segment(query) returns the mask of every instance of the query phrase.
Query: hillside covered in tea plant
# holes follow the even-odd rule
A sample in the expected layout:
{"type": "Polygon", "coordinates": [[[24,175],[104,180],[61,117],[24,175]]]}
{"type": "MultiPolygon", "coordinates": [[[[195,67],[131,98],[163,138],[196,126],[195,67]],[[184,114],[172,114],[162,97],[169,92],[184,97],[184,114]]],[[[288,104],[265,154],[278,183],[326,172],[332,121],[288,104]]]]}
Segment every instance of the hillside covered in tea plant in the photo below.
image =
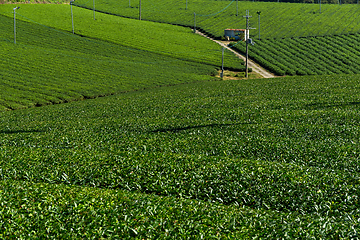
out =
{"type": "Polygon", "coordinates": [[[360,97],[358,89],[359,76],[338,75],[322,77],[293,77],[259,80],[204,82],[125,93],[107,97],[78,102],[5,112],[0,116],[1,202],[0,227],[2,236],[34,237],[111,238],[228,238],[232,239],[257,238],[353,238],[358,230],[359,176],[359,145],[358,106],[360,97]]]}
{"type": "MultiPolygon", "coordinates": [[[[338,74],[344,73],[349,74],[356,74],[360,73],[360,44],[359,46],[360,33],[355,34],[346,34],[334,36],[299,38],[273,39],[264,40],[260,41],[256,41],[256,46],[252,47],[249,53],[250,58],[271,72],[281,76],[286,75],[315,75],[338,74]]],[[[245,43],[234,44],[234,48],[243,53],[247,52],[245,43]]]]}
{"type": "MultiPolygon", "coordinates": [[[[1,75],[0,90],[0,110],[20,108],[72,101],[86,98],[90,98],[146,88],[208,80],[213,80],[217,70],[221,68],[222,52],[221,47],[217,44],[191,32],[191,30],[180,27],[148,22],[141,23],[137,21],[98,13],[98,20],[94,21],[91,17],[87,19],[87,10],[79,9],[78,15],[75,19],[76,34],[72,34],[71,15],[66,15],[69,5],[24,5],[18,10],[16,26],[16,44],[14,44],[13,27],[13,19],[9,13],[11,5],[0,5],[0,33],[0,44],[1,48],[0,59],[1,75]],[[169,43],[162,42],[162,35],[169,35],[169,43]],[[153,38],[149,39],[142,28],[153,34],[153,38]],[[38,23],[45,19],[50,25],[38,23]],[[137,37],[131,38],[132,34],[137,37]]],[[[244,71],[243,61],[226,50],[224,60],[225,69],[244,71]]]]}
{"type": "MultiPolygon", "coordinates": [[[[360,5],[356,4],[322,4],[321,9],[319,4],[286,3],[282,2],[260,2],[227,0],[225,1],[207,0],[170,1],[152,0],[141,1],[141,19],[149,21],[162,22],[187,26],[193,28],[194,26],[213,37],[220,38],[224,33],[224,29],[231,28],[246,28],[246,22],[244,17],[248,9],[251,16],[250,23],[250,27],[256,28],[249,33],[253,36],[258,36],[258,16],[257,12],[260,12],[261,32],[261,38],[264,39],[335,35],[359,32],[360,28],[360,5]]],[[[124,1],[104,0],[96,0],[95,5],[96,10],[121,16],[139,19],[140,1],[128,0],[124,1]]],[[[76,0],[75,5],[93,10],[93,1],[81,0],[76,0]]]]}
{"type": "MultiPolygon", "coordinates": [[[[70,5],[21,5],[16,14],[16,45],[13,33],[13,5],[0,5],[0,224],[0,238],[5,239],[81,239],[333,239],[358,239],[360,215],[359,208],[360,185],[359,166],[360,153],[359,132],[360,76],[351,72],[344,74],[325,69],[326,65],[319,62],[310,71],[323,71],[323,75],[225,81],[215,77],[221,66],[221,46],[192,32],[190,28],[124,18],[97,12],[95,21],[91,11],[73,6],[74,20],[74,35],[72,29],[70,5]]],[[[296,50],[312,43],[299,38],[281,40],[282,45],[292,42],[286,49],[295,56],[284,57],[285,74],[302,74],[307,69],[293,69],[287,63],[295,63],[296,50]]],[[[347,42],[352,42],[355,50],[357,33],[333,38],[342,44],[343,57],[336,62],[346,61],[345,55],[356,58],[347,42]]],[[[243,62],[227,51],[225,57],[225,69],[240,71],[244,69],[243,62]]],[[[275,54],[275,40],[269,39],[250,47],[261,49],[255,53],[275,54]]],[[[325,37],[329,52],[320,47],[317,36],[313,43],[318,44],[319,56],[336,56],[330,51],[336,47],[325,37]]],[[[241,43],[231,46],[241,49],[241,43]]],[[[304,66],[312,65],[304,60],[304,66]]]]}
{"type": "MultiPolygon", "coordinates": [[[[220,39],[224,36],[224,29],[231,28],[246,28],[246,22],[244,16],[248,10],[250,14],[250,28],[256,28],[249,31],[256,45],[249,50],[250,57],[263,67],[278,75],[318,75],[338,73],[359,73],[357,66],[359,62],[358,55],[357,40],[360,27],[359,15],[360,5],[356,4],[313,4],[272,2],[230,1],[201,0],[181,2],[171,1],[167,3],[153,0],[142,2],[141,11],[141,16],[143,20],[183,25],[198,29],[215,38],[220,39]]],[[[139,2],[131,1],[106,1],[98,0],[96,4],[96,10],[137,19],[140,7],[139,2]]],[[[80,0],[74,3],[78,6],[93,9],[93,2],[80,0]]],[[[245,44],[238,43],[235,49],[245,55],[245,44]]]]}

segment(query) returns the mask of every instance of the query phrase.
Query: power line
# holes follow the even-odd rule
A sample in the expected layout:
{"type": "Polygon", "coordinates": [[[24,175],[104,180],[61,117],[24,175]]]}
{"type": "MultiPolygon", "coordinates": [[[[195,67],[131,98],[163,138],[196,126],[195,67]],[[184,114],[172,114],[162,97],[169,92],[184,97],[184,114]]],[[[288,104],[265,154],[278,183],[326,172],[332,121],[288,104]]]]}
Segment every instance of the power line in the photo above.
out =
{"type": "MultiPolygon", "coordinates": [[[[113,43],[116,46],[122,48],[120,49],[125,49],[133,51],[150,52],[156,54],[166,55],[175,59],[174,61],[180,60],[183,61],[197,62],[205,64],[209,64],[214,65],[210,62],[203,62],[199,60],[202,59],[208,55],[197,55],[195,58],[191,57],[183,57],[177,56],[179,57],[173,56],[173,55],[177,53],[181,54],[182,53],[188,53],[188,51],[179,51],[175,52],[163,51],[152,51],[134,48],[124,47],[124,46],[113,43]]],[[[100,42],[89,39],[75,35],[66,33],[66,32],[59,30],[53,28],[42,24],[35,21],[25,16],[19,14],[19,16],[23,17],[23,18],[40,26],[46,27],[48,29],[65,35],[74,37],[78,40],[80,40],[90,42],[95,42],[96,44],[109,45],[102,41],[100,42]]],[[[48,51],[46,52],[51,52],[55,54],[59,54],[65,56],[83,59],[93,60],[96,61],[119,62],[123,62],[125,61],[97,59],[91,58],[81,57],[52,51],[48,51]]],[[[196,50],[192,52],[204,53],[217,52],[221,50],[196,50]]],[[[174,60],[169,60],[171,61],[162,61],[165,62],[171,62],[174,60]]],[[[29,45],[22,45],[25,46],[29,47],[29,45]]],[[[47,51],[43,49],[42,49],[42,51],[47,51]]],[[[150,62],[142,62],[144,63],[148,63],[150,62]]],[[[186,47],[186,45],[183,46],[186,47]]],[[[188,47],[190,47],[189,44],[188,47]]]]}

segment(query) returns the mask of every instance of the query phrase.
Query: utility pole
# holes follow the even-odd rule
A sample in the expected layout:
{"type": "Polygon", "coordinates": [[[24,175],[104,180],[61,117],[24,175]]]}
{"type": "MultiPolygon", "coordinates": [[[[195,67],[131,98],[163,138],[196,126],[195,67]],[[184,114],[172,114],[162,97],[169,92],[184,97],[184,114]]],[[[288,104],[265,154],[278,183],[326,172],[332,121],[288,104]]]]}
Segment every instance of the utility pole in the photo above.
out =
{"type": "Polygon", "coordinates": [[[16,44],[16,10],[20,8],[21,7],[15,7],[14,9],[13,7],[14,15],[14,44],[16,44]]]}
{"type": "Polygon", "coordinates": [[[238,16],[238,0],[236,0],[236,16],[238,16]]]}
{"type": "Polygon", "coordinates": [[[196,14],[194,11],[194,33],[196,33],[196,14]]]}
{"type": "Polygon", "coordinates": [[[246,16],[244,16],[246,19],[246,28],[245,33],[246,49],[246,78],[248,78],[248,45],[250,44],[254,45],[254,42],[249,37],[249,30],[252,29],[256,29],[254,28],[250,28],[249,25],[249,18],[253,16],[249,16],[249,10],[246,10],[246,16]]]}
{"type": "Polygon", "coordinates": [[[259,11],[257,12],[258,16],[258,20],[259,34],[259,41],[260,39],[260,17],[261,11],[259,11]]]}
{"type": "Polygon", "coordinates": [[[186,11],[188,8],[188,0],[186,0],[186,11]]]}
{"type": "Polygon", "coordinates": [[[222,78],[223,78],[224,70],[224,52],[225,48],[223,46],[222,51],[222,70],[220,76],[222,78]]]}
{"type": "Polygon", "coordinates": [[[139,20],[141,20],[141,0],[139,0],[139,20]]]}
{"type": "Polygon", "coordinates": [[[246,19],[246,30],[245,34],[246,48],[246,73],[245,77],[248,78],[248,46],[249,40],[248,42],[249,36],[249,18],[252,16],[249,16],[249,10],[246,10],[246,16],[244,16],[246,19]]]}
{"type": "Polygon", "coordinates": [[[93,11],[94,21],[95,19],[95,0],[93,0],[93,11]]]}
{"type": "Polygon", "coordinates": [[[74,27],[73,12],[72,5],[74,1],[75,0],[71,0],[70,3],[71,8],[71,12],[72,26],[72,32],[74,35],[74,27]]]}

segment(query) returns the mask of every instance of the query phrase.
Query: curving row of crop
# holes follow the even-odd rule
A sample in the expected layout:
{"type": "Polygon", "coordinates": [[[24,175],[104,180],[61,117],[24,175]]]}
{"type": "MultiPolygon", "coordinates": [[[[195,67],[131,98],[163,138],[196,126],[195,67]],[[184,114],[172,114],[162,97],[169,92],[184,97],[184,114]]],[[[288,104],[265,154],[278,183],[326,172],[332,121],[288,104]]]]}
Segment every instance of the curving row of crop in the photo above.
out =
{"type": "MultiPolygon", "coordinates": [[[[141,22],[129,19],[98,13],[97,20],[93,20],[91,11],[84,9],[74,8],[74,25],[76,36],[72,35],[72,25],[69,5],[51,5],[23,5],[17,14],[17,20],[33,23],[39,23],[36,30],[32,31],[22,28],[18,23],[17,32],[18,42],[25,44],[31,43],[38,44],[43,44],[52,49],[59,49],[67,51],[72,50],[72,48],[79,49],[86,48],[80,51],[103,56],[102,49],[108,49],[107,52],[123,51],[124,49],[128,49],[134,53],[134,60],[138,61],[148,52],[155,53],[178,59],[213,65],[217,67],[221,66],[221,47],[217,44],[196,34],[192,34],[191,29],[170,25],[146,22],[141,22]],[[90,39],[98,39],[103,41],[98,41],[94,44],[90,39]],[[52,34],[58,38],[49,39],[52,34]],[[31,41],[26,40],[31,36],[31,41]],[[79,41],[75,44],[74,45],[74,41],[79,41]],[[90,47],[86,47],[90,43],[90,47]],[[86,38],[78,36],[85,36],[86,38]]],[[[1,6],[2,14],[9,17],[9,23],[4,22],[4,35],[8,41],[13,41],[12,8],[8,5],[1,6]]],[[[235,69],[242,69],[242,62],[231,53],[226,51],[225,56],[225,67],[235,69]]]]}
{"type": "MultiPolygon", "coordinates": [[[[138,144],[127,141],[129,150],[127,154],[120,143],[121,151],[117,150],[110,151],[95,145],[92,151],[86,146],[79,146],[74,143],[75,134],[64,139],[55,146],[44,147],[39,144],[24,146],[24,144],[2,147],[3,152],[0,158],[12,157],[1,163],[1,180],[19,180],[33,182],[43,182],[49,184],[66,184],[113,189],[117,189],[190,199],[194,199],[253,208],[280,211],[286,213],[297,212],[301,214],[313,214],[330,217],[340,217],[345,214],[350,214],[355,218],[360,218],[360,214],[354,207],[359,204],[360,186],[357,173],[338,170],[334,172],[335,168],[326,169],[318,165],[311,167],[300,164],[270,163],[261,161],[237,159],[221,156],[208,156],[200,154],[185,155],[183,147],[179,141],[188,141],[186,139],[176,138],[178,152],[173,153],[165,149],[162,154],[155,147],[154,138],[150,136],[152,141],[146,141],[140,135],[136,139],[138,144]]],[[[353,160],[353,164],[358,164],[359,160],[353,160]]],[[[201,143],[203,148],[211,147],[201,143]]],[[[95,144],[88,140],[86,144],[95,144]]],[[[158,143],[161,148],[165,144],[158,143]]]]}
{"type": "Polygon", "coordinates": [[[194,64],[169,58],[163,58],[157,59],[163,65],[157,66],[156,59],[157,55],[147,54],[149,63],[144,62],[137,63],[125,58],[122,54],[122,61],[118,62],[116,58],[111,61],[98,61],[94,60],[88,55],[89,58],[81,59],[62,56],[54,53],[47,55],[42,48],[38,48],[34,49],[25,47],[21,49],[14,47],[12,43],[7,43],[4,45],[13,51],[6,55],[7,61],[0,60],[0,66],[4,69],[1,74],[2,101],[9,102],[5,107],[12,109],[17,108],[14,104],[19,104],[26,107],[48,103],[56,103],[78,99],[87,98],[150,87],[188,82],[192,71],[194,75],[190,77],[191,81],[203,80],[212,78],[205,76],[206,72],[211,73],[211,67],[194,64]],[[7,64],[9,60],[14,64],[7,64]],[[205,74],[202,76],[198,74],[205,74]]]}
{"type": "MultiPolygon", "coordinates": [[[[161,30],[165,34],[171,34],[184,43],[171,53],[168,46],[161,48],[164,44],[152,45],[137,45],[133,48],[125,44],[118,44],[124,37],[117,37],[109,31],[109,35],[116,39],[115,43],[103,39],[87,38],[71,34],[42,25],[17,20],[17,44],[13,44],[13,19],[0,14],[0,33],[2,37],[0,43],[2,50],[0,54],[1,80],[0,84],[1,94],[1,110],[38,106],[49,104],[66,102],[86,98],[90,98],[128,91],[165,85],[173,85],[188,82],[211,80],[221,65],[221,48],[215,43],[193,34],[189,31],[177,32],[171,27],[161,30]],[[190,39],[181,39],[189,35],[190,39]]],[[[236,69],[244,69],[242,62],[231,53],[225,52],[225,68],[236,69]]],[[[148,25],[158,32],[160,31],[159,24],[149,23],[148,25]]],[[[142,36],[137,38],[145,42],[146,36],[142,36]]],[[[135,20],[123,20],[130,23],[135,20]]],[[[153,42],[159,40],[154,37],[153,42]]],[[[120,18],[111,16],[115,19],[120,18]]]]}
{"type": "Polygon", "coordinates": [[[177,238],[182,239],[204,237],[240,239],[250,237],[282,238],[286,234],[294,237],[311,236],[305,229],[312,229],[312,235],[327,237],[333,234],[352,237],[346,229],[351,229],[355,225],[348,221],[341,225],[332,222],[327,225],[334,229],[331,231],[323,230],[319,227],[324,219],[317,217],[300,216],[296,214],[285,214],[269,211],[258,211],[248,208],[241,208],[200,201],[133,193],[125,191],[70,186],[59,184],[32,183],[27,181],[1,181],[0,194],[1,203],[0,222],[1,238],[119,238],[123,239],[146,238],[177,238]],[[284,219],[288,224],[283,224],[284,219]]]}
{"type": "MultiPolygon", "coordinates": [[[[163,22],[191,27],[196,27],[214,37],[218,38],[222,37],[226,28],[246,28],[246,22],[243,17],[248,9],[252,17],[250,20],[251,27],[258,28],[258,17],[257,12],[261,12],[261,35],[262,39],[315,36],[322,36],[338,34],[354,33],[359,32],[360,27],[359,22],[359,17],[360,7],[357,5],[346,5],[324,4],[321,7],[321,12],[318,4],[283,3],[273,2],[230,1],[202,0],[176,1],[169,1],[165,2],[157,0],[141,1],[141,19],[158,22],[163,22]]],[[[139,19],[139,1],[128,0],[116,1],[106,1],[100,0],[95,2],[97,11],[104,12],[121,16],[139,19]]],[[[93,9],[93,2],[85,0],[80,0],[75,2],[76,6],[93,9]]],[[[258,35],[258,30],[252,30],[251,35],[258,35]]]]}
{"type": "MultiPolygon", "coordinates": [[[[130,226],[143,238],[155,234],[164,234],[171,229],[173,234],[192,231],[193,227],[177,226],[176,221],[189,225],[191,221],[199,228],[199,232],[191,232],[196,236],[213,236],[212,226],[221,235],[236,239],[247,233],[270,238],[280,238],[290,234],[296,238],[327,237],[351,238],[358,229],[360,184],[359,179],[359,120],[358,108],[360,97],[358,90],[359,78],[357,75],[315,76],[279,78],[262,80],[212,82],[188,84],[174,87],[152,89],[85,101],[9,112],[0,115],[0,178],[4,181],[1,190],[10,183],[14,183],[9,189],[13,194],[0,193],[0,197],[13,199],[6,209],[15,212],[5,218],[13,220],[24,214],[20,220],[32,226],[43,226],[47,220],[49,229],[66,234],[58,229],[77,229],[75,234],[82,234],[83,223],[78,218],[95,223],[93,229],[84,225],[84,232],[96,234],[91,230],[107,224],[107,229],[123,234],[129,233],[124,226],[130,226]],[[48,208],[47,202],[54,207],[53,214],[33,222],[30,214],[15,211],[17,205],[26,206],[32,211],[33,207],[48,208]],[[126,198],[133,199],[134,195],[144,197],[149,204],[132,205],[128,206],[126,198]],[[225,211],[219,220],[216,214],[209,218],[204,209],[215,209],[219,206],[225,211]],[[31,194],[48,189],[43,195],[36,197],[18,197],[33,186],[35,190],[31,194]],[[154,219],[162,219],[168,223],[164,228],[152,230],[154,219]],[[205,208],[196,212],[190,203],[197,203],[205,208]],[[26,182],[25,190],[17,190],[16,183],[26,182]],[[139,219],[140,214],[142,221],[129,225],[128,218],[139,219]],[[60,202],[50,196],[59,196],[59,190],[63,194],[60,202]],[[153,215],[147,209],[163,209],[153,215]],[[37,199],[34,204],[25,202],[27,198],[37,199]],[[230,216],[234,216],[236,225],[227,220],[230,216]],[[54,214],[60,221],[52,222],[54,214]],[[180,208],[181,204],[187,204],[189,208],[180,208]],[[226,225],[221,228],[213,222],[226,225]],[[156,197],[148,194],[154,194],[165,198],[156,197]],[[170,213],[174,209],[176,216],[170,213]]],[[[44,215],[50,211],[39,211],[35,216],[44,215]]],[[[15,223],[10,222],[3,226],[13,227],[15,223]]]]}
{"type": "MultiPolygon", "coordinates": [[[[322,37],[299,38],[275,40],[266,40],[256,41],[256,46],[250,46],[249,56],[262,66],[280,76],[287,75],[311,75],[336,74],[344,73],[349,74],[355,74],[360,73],[360,66],[356,63],[360,62],[360,50],[356,43],[360,36],[358,33],[351,35],[345,35],[322,37]]],[[[241,43],[233,46],[240,52],[245,53],[245,43],[241,43]]]]}
{"type": "MultiPolygon", "coordinates": [[[[43,26],[32,32],[20,27],[18,31],[19,41],[25,37],[30,37],[36,44],[67,52],[62,52],[64,57],[71,56],[68,48],[69,44],[78,52],[90,54],[92,50],[98,56],[111,56],[117,51],[129,50],[127,54],[132,57],[131,61],[136,61],[149,51],[179,59],[210,64],[217,66],[221,66],[221,50],[210,42],[190,33],[191,31],[177,28],[178,34],[174,35],[171,31],[175,26],[158,25],[149,22],[145,32],[140,27],[140,21],[120,20],[120,18],[102,15],[98,13],[98,19],[94,21],[89,15],[90,11],[76,9],[75,20],[76,32],[98,38],[117,43],[117,46],[100,42],[95,43],[88,39],[82,41],[78,39],[69,41],[59,35],[65,34],[43,26]],[[46,35],[56,33],[57,37],[50,40],[42,37],[46,35]],[[133,31],[127,31],[127,26],[133,31]],[[94,25],[89,29],[89,24],[94,25]],[[54,39],[60,39],[56,43],[54,39]],[[87,45],[92,47],[84,47],[87,45]]],[[[334,37],[319,38],[283,39],[256,41],[257,45],[251,48],[250,57],[269,70],[279,75],[302,75],[344,73],[358,73],[359,70],[355,64],[358,60],[356,42],[333,40],[334,37]],[[353,54],[351,48],[355,48],[355,52],[353,54]],[[334,44],[339,43],[338,48],[334,44]],[[333,44],[327,42],[334,42],[333,44]]],[[[45,11],[59,6],[45,6],[36,6],[38,9],[36,15],[31,16],[27,8],[22,10],[25,15],[45,24],[61,29],[67,29],[72,25],[67,14],[49,16],[45,11]],[[59,20],[48,21],[55,18],[59,20]]],[[[244,66],[226,51],[225,60],[225,68],[243,70],[244,66]]],[[[217,18],[216,23],[209,24],[216,29],[223,19],[222,14],[214,16],[198,16],[197,23],[209,21],[213,18],[217,18]]],[[[12,31],[11,19],[7,19],[8,23],[4,30],[4,34],[10,42],[12,31]]],[[[274,16],[274,21],[280,21],[282,16],[286,11],[274,16]]],[[[305,11],[308,5],[301,5],[300,11],[305,11]]],[[[244,46],[238,45],[239,50],[245,53],[244,46]]],[[[18,18],[28,20],[22,15],[18,18]]],[[[291,11],[299,11],[294,7],[291,11]]],[[[64,12],[66,6],[61,6],[64,12]]],[[[356,38],[354,33],[350,38],[356,38]]],[[[78,58],[88,58],[86,55],[78,58]]],[[[330,12],[324,10],[324,14],[330,12]]],[[[262,26],[262,30],[267,28],[262,26]]]]}

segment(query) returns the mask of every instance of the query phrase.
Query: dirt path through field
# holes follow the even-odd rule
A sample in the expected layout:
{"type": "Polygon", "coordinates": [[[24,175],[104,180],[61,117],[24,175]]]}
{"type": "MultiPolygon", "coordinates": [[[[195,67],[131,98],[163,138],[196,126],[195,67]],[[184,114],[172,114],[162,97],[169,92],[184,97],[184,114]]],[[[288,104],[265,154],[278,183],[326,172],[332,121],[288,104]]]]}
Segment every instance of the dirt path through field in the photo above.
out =
{"type": "MultiPolygon", "coordinates": [[[[252,68],[253,72],[254,72],[260,75],[265,78],[272,78],[276,77],[275,75],[269,72],[254,62],[252,60],[248,59],[248,64],[249,68],[252,68]]],[[[229,47],[224,43],[220,41],[213,39],[198,31],[196,31],[196,33],[209,39],[210,39],[215,42],[231,51],[237,56],[245,61],[246,59],[247,58],[229,47]]]]}

